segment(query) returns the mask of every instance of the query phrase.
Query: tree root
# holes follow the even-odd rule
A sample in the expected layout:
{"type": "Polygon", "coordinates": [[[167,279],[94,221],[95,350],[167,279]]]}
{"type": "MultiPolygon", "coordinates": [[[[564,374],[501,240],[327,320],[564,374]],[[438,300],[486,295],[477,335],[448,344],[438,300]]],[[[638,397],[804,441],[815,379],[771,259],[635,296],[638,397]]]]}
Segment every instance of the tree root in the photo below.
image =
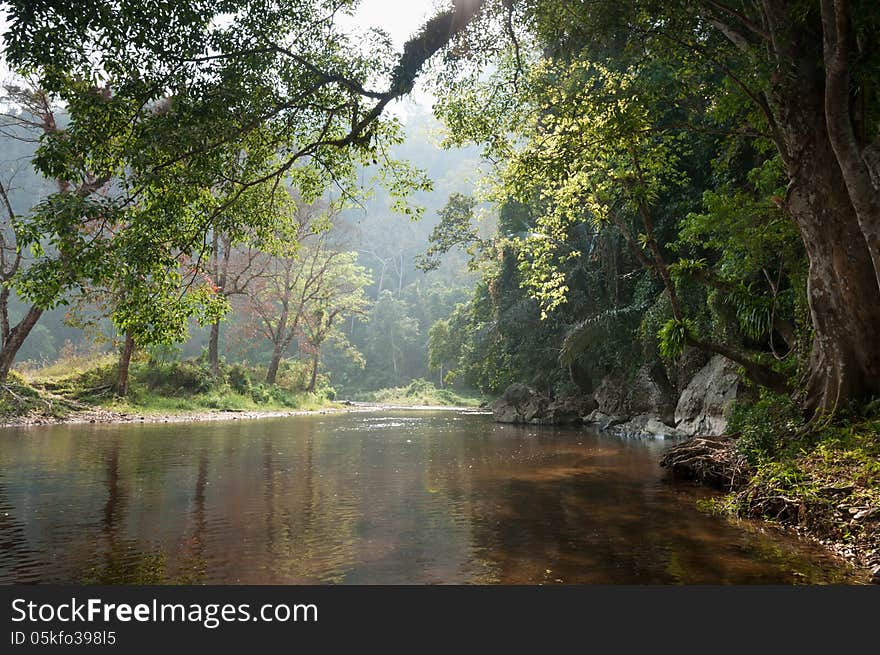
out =
{"type": "Polygon", "coordinates": [[[695,480],[701,483],[726,490],[739,489],[748,479],[748,466],[744,457],[735,451],[736,434],[718,437],[695,437],[671,448],[660,460],[660,465],[669,469],[674,476],[695,480]]]}

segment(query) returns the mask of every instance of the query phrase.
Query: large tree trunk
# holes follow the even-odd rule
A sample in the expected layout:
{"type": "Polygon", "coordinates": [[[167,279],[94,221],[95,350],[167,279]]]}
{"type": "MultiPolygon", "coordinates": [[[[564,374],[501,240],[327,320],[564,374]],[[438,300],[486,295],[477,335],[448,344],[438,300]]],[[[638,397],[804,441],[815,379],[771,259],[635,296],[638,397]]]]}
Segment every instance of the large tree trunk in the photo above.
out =
{"type": "Polygon", "coordinates": [[[220,324],[219,320],[212,324],[209,338],[208,357],[210,367],[212,372],[215,376],[219,374],[220,370],[219,363],[219,340],[220,324]]]}
{"type": "Polygon", "coordinates": [[[117,386],[117,395],[122,397],[126,396],[128,392],[130,363],[134,349],[134,339],[131,333],[126,333],[119,360],[117,386]]]}
{"type": "Polygon", "coordinates": [[[814,337],[806,386],[805,409],[814,413],[832,412],[851,402],[856,402],[880,394],[880,290],[867,244],[827,133],[823,104],[822,84],[818,82],[811,93],[808,85],[800,85],[798,98],[792,95],[785,99],[781,123],[790,151],[789,169],[790,183],[785,206],[801,232],[809,261],[808,294],[814,337]]]}
{"type": "MultiPolygon", "coordinates": [[[[880,190],[872,178],[872,171],[856,133],[850,109],[851,85],[850,70],[854,40],[851,30],[851,20],[846,2],[842,0],[821,0],[822,13],[825,71],[825,115],[829,140],[837,159],[846,188],[873,264],[878,283],[880,285],[880,190]]],[[[860,93],[865,94],[866,90],[862,88],[860,93]]]]}
{"type": "Polygon", "coordinates": [[[4,335],[2,349],[0,349],[0,382],[5,382],[7,378],[18,352],[40,317],[44,310],[32,305],[20,322],[10,330],[8,335],[4,335]]]}
{"type": "Polygon", "coordinates": [[[266,380],[266,384],[275,384],[276,378],[283,352],[283,351],[279,344],[276,344],[271,357],[267,371],[266,380]]]}

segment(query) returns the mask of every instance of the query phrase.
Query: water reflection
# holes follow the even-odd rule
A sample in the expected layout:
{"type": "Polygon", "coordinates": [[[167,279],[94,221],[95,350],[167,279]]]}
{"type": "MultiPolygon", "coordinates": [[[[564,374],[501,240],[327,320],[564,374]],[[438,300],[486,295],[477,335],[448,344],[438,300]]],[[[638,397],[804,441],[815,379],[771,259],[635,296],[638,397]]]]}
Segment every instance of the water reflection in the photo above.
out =
{"type": "Polygon", "coordinates": [[[656,464],[662,442],[626,442],[586,432],[566,432],[493,425],[485,416],[453,412],[399,412],[387,415],[358,413],[246,422],[125,426],[61,426],[0,432],[0,582],[171,583],[758,583],[839,582],[850,580],[847,569],[824,553],[801,542],[746,525],[733,525],[695,511],[693,494],[665,483],[656,464]]]}

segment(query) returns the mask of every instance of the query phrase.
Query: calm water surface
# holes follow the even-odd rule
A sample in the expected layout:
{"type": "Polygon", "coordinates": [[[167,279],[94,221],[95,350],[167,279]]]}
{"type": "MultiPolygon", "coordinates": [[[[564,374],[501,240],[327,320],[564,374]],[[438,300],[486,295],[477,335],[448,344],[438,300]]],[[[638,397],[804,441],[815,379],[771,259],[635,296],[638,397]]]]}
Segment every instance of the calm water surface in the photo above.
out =
{"type": "Polygon", "coordinates": [[[0,583],[66,582],[115,583],[748,583],[847,582],[850,574],[840,562],[805,543],[746,524],[732,524],[696,511],[694,489],[667,483],[656,463],[665,443],[623,440],[592,433],[495,425],[486,415],[454,411],[385,411],[218,423],[60,426],[0,430],[0,583]]]}

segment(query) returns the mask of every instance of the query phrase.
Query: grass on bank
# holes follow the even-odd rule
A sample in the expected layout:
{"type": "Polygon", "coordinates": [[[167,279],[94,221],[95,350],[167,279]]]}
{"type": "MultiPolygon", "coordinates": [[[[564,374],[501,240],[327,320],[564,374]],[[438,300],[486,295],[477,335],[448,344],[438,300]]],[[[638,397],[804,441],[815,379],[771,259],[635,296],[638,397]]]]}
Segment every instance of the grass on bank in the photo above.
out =
{"type": "Polygon", "coordinates": [[[746,482],[722,499],[710,503],[710,510],[742,517],[759,518],[798,528],[816,537],[849,547],[869,567],[880,563],[880,416],[840,417],[833,423],[807,425],[795,404],[789,398],[766,394],[756,403],[734,410],[729,429],[740,434],[735,446],[749,472],[746,482]]]}
{"type": "Polygon", "coordinates": [[[464,395],[448,389],[439,389],[429,381],[419,378],[402,387],[385,388],[377,391],[352,394],[352,400],[404,406],[445,406],[474,407],[479,406],[484,399],[478,396],[464,395]]]}
{"type": "MultiPolygon", "coordinates": [[[[320,376],[315,394],[304,391],[308,375],[307,367],[294,361],[283,362],[275,385],[264,385],[265,368],[244,366],[240,364],[222,365],[218,376],[202,360],[160,361],[146,356],[131,363],[128,394],[122,399],[116,393],[118,364],[116,355],[72,352],[55,362],[41,366],[23,366],[20,373],[13,372],[6,385],[0,386],[0,420],[8,422],[25,417],[58,421],[73,412],[93,408],[99,408],[118,413],[153,415],[181,414],[215,411],[268,411],[313,410],[336,406],[335,393],[324,376],[320,376]]],[[[405,386],[351,395],[352,400],[408,406],[478,406],[483,399],[438,388],[429,381],[418,379],[405,386]]]]}
{"type": "MultiPolygon", "coordinates": [[[[302,391],[303,370],[294,363],[286,363],[279,371],[278,384],[268,385],[257,381],[265,377],[265,369],[234,364],[221,366],[220,374],[215,376],[205,363],[197,360],[163,362],[147,358],[131,363],[128,394],[122,399],[116,395],[118,365],[115,355],[85,357],[75,356],[35,369],[24,368],[24,375],[15,374],[20,396],[28,389],[27,397],[34,399],[29,405],[6,403],[5,417],[21,416],[40,409],[41,404],[62,402],[67,404],[68,410],[96,407],[120,413],[161,414],[210,411],[214,410],[247,411],[311,410],[333,406],[333,390],[321,378],[317,393],[302,391]]],[[[64,415],[52,415],[60,419],[64,415]]]]}
{"type": "Polygon", "coordinates": [[[6,383],[0,385],[0,422],[14,421],[21,417],[38,417],[54,420],[60,420],[83,407],[76,402],[64,398],[50,397],[33,387],[23,378],[14,371],[9,374],[6,383]]]}

